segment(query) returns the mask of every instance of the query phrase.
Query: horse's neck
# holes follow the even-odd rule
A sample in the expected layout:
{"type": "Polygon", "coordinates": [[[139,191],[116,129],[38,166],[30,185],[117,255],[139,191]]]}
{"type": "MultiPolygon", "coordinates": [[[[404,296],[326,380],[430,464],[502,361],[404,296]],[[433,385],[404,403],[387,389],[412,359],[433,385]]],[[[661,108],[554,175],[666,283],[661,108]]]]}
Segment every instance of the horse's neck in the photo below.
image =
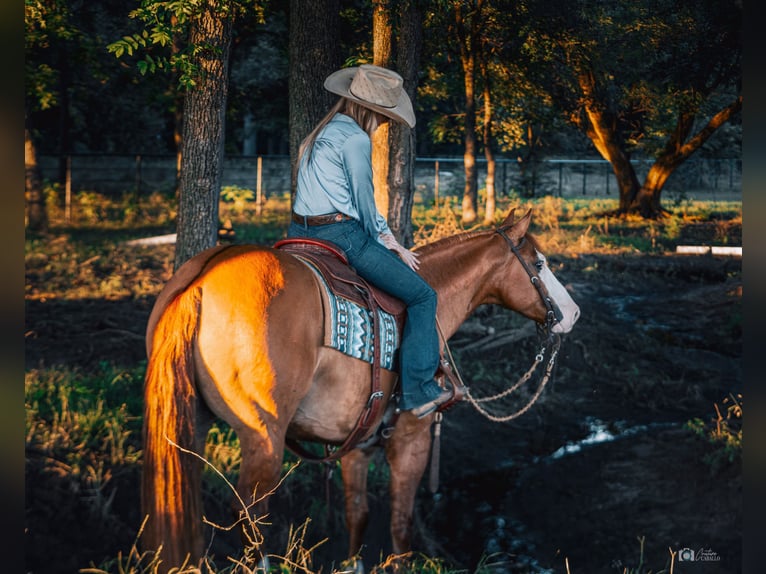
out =
{"type": "Polygon", "coordinates": [[[502,253],[490,248],[492,240],[491,234],[482,234],[462,240],[447,241],[427,251],[421,259],[420,272],[438,294],[438,316],[441,329],[448,340],[477,307],[487,302],[491,281],[491,275],[501,262],[502,253]]]}

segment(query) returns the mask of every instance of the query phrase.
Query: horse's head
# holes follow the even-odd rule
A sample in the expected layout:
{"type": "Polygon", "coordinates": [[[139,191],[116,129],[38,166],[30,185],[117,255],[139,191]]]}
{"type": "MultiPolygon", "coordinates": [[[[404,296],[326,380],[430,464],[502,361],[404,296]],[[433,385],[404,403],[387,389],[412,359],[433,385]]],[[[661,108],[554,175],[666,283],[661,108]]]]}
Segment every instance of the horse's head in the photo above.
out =
{"type": "Polygon", "coordinates": [[[515,209],[511,209],[504,222],[496,229],[496,233],[504,239],[516,260],[510,263],[518,265],[519,269],[513,269],[515,273],[523,272],[527,275],[531,288],[524,293],[519,292],[517,282],[504,282],[505,292],[500,294],[507,303],[514,302],[514,309],[537,322],[546,324],[554,333],[569,333],[580,316],[580,310],[566,289],[559,281],[548,266],[546,258],[540,251],[537,243],[527,231],[531,220],[531,209],[520,220],[514,221],[515,209]]]}

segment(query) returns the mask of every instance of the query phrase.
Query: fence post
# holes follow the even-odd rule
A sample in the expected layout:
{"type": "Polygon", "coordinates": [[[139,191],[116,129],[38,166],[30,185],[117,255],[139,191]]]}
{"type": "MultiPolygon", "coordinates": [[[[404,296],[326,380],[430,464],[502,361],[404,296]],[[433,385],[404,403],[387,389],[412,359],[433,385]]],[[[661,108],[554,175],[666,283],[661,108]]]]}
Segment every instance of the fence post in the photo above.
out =
{"type": "Polygon", "coordinates": [[[256,213],[259,217],[261,215],[263,206],[262,183],[262,156],[259,155],[257,158],[257,170],[256,193],[256,213]]]}
{"type": "Polygon", "coordinates": [[[586,190],[587,170],[587,164],[583,164],[582,194],[582,195],[586,195],[586,190]]]}
{"type": "Polygon", "coordinates": [[[135,194],[137,200],[140,196],[141,188],[141,179],[142,158],[140,154],[136,156],[135,163],[136,167],[135,188],[135,194]]]}
{"type": "Polygon", "coordinates": [[[439,161],[435,159],[435,165],[434,188],[434,205],[438,210],[439,204],[439,161]]]}
{"type": "Polygon", "coordinates": [[[71,193],[72,189],[71,172],[71,156],[67,156],[66,161],[65,191],[65,220],[66,224],[70,224],[71,220],[71,193]]]}
{"type": "Polygon", "coordinates": [[[559,162],[558,167],[558,193],[559,197],[563,197],[563,164],[559,162]]]}
{"type": "Polygon", "coordinates": [[[607,162],[605,166],[606,191],[606,195],[610,195],[610,169],[609,169],[611,164],[607,162]]]}

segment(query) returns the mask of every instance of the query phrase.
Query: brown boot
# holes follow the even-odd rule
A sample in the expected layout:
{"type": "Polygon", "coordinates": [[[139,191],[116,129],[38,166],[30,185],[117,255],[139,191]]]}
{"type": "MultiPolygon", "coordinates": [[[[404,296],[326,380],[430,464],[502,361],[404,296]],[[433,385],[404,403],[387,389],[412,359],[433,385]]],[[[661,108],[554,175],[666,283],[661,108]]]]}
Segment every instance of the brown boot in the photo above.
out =
{"type": "Polygon", "coordinates": [[[447,390],[445,389],[435,398],[424,404],[411,410],[412,413],[419,419],[424,417],[438,410],[442,410],[445,404],[449,403],[451,401],[453,394],[451,390],[447,390]]]}

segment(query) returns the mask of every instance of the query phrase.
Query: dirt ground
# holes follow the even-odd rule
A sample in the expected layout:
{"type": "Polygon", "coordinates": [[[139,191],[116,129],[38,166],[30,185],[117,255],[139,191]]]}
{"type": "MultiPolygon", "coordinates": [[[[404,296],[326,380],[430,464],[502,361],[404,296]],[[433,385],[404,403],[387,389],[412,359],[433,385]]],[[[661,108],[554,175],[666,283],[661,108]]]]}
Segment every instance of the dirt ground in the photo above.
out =
{"type": "MultiPolygon", "coordinates": [[[[674,572],[735,573],[741,570],[742,475],[740,461],[715,466],[704,459],[715,449],[683,427],[692,417],[710,421],[726,396],[742,392],[742,279],[740,258],[701,256],[589,255],[551,260],[553,269],[582,308],[581,320],[563,341],[552,381],[528,413],[508,423],[491,422],[465,402],[446,412],[442,432],[439,491],[432,495],[423,480],[416,507],[415,546],[430,555],[443,557],[456,567],[474,572],[482,555],[493,572],[565,572],[599,574],[625,571],[658,572],[668,568],[671,549],[704,550],[705,560],[676,562],[674,572]]],[[[26,368],[59,363],[88,366],[104,360],[131,366],[145,357],[142,337],[152,300],[68,300],[28,301],[26,307],[26,368]]],[[[491,336],[482,345],[472,346],[492,326],[498,335],[523,326],[502,309],[482,308],[450,342],[462,375],[476,397],[495,393],[508,381],[483,382],[481,365],[502,364],[511,383],[530,366],[538,346],[534,335],[506,345],[493,346],[491,336]]],[[[77,492],[70,502],[53,504],[44,526],[36,525],[38,551],[47,553],[46,565],[59,555],[62,571],[75,572],[95,556],[108,556],[120,537],[135,537],[135,515],[97,541],[61,531],[77,527],[77,492]]],[[[374,498],[366,557],[375,561],[388,548],[385,497],[374,498]]],[[[50,490],[51,475],[28,463],[27,506],[50,490]]],[[[131,513],[137,490],[126,483],[113,505],[116,512],[131,513]]],[[[504,409],[511,413],[529,392],[504,409]]]]}

